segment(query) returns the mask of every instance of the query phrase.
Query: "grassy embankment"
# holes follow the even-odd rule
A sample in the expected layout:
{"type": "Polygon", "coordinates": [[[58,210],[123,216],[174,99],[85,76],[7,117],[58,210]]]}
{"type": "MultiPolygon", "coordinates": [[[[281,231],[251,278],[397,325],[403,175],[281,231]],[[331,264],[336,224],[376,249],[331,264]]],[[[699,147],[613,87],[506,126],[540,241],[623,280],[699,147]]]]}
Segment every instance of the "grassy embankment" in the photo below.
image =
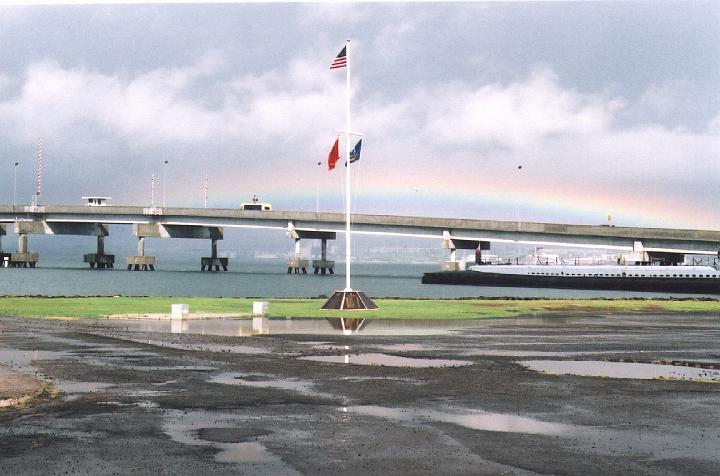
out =
{"type": "MultiPolygon", "coordinates": [[[[395,319],[468,319],[498,317],[511,317],[523,315],[581,312],[688,312],[720,313],[720,300],[694,300],[550,299],[462,299],[452,300],[430,299],[417,300],[407,299],[376,299],[380,309],[362,313],[363,317],[395,319]]],[[[158,297],[0,297],[0,316],[15,316],[53,318],[101,318],[110,315],[153,314],[170,314],[171,303],[188,303],[191,313],[230,313],[249,316],[252,310],[252,302],[260,299],[244,298],[158,297]]],[[[325,299],[265,299],[269,304],[269,317],[346,317],[354,315],[354,311],[324,311],[320,309],[325,299]]]]}

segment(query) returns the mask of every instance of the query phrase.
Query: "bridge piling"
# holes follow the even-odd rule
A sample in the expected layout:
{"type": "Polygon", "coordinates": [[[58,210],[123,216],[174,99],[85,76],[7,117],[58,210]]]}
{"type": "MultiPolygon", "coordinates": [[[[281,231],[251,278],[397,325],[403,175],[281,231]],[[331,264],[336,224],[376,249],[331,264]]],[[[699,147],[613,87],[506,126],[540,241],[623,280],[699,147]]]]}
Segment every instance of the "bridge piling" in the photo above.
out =
{"type": "Polygon", "coordinates": [[[307,274],[308,260],[301,257],[301,251],[300,242],[301,240],[298,236],[295,240],[295,244],[294,257],[287,261],[287,273],[290,274],[294,271],[295,274],[300,274],[301,271],[303,274],[307,274]]]}
{"type": "MultiPolygon", "coordinates": [[[[115,256],[105,254],[104,239],[105,235],[101,233],[96,236],[96,253],[88,253],[83,255],[83,261],[89,264],[91,269],[112,269],[114,266],[115,256]]],[[[101,230],[107,231],[106,226],[100,225],[101,230]]]]}
{"type": "Polygon", "coordinates": [[[10,266],[10,262],[11,254],[9,253],[4,253],[2,250],[2,238],[6,233],[6,229],[4,225],[0,224],[0,267],[6,267],[6,268],[10,266]]]}
{"type": "Polygon", "coordinates": [[[211,257],[201,257],[201,271],[220,271],[220,267],[222,267],[224,271],[228,271],[228,267],[229,259],[226,257],[218,257],[218,237],[213,237],[215,238],[211,238],[211,257]]]}
{"type": "MultiPolygon", "coordinates": [[[[17,252],[10,255],[9,266],[15,268],[28,268],[26,267],[34,268],[38,260],[38,253],[34,252],[28,252],[28,234],[20,232],[18,234],[18,248],[17,252]]],[[[16,231],[20,231],[17,222],[16,223],[16,231]]]]}
{"type": "Polygon", "coordinates": [[[138,236],[138,254],[135,256],[131,256],[127,258],[127,269],[137,271],[154,271],[155,257],[153,256],[145,256],[145,236],[138,236]]]}
{"type": "Polygon", "coordinates": [[[327,260],[327,238],[321,238],[321,260],[313,260],[314,275],[320,273],[324,276],[328,270],[331,275],[334,274],[334,268],[335,262],[327,260]]]}
{"type": "Polygon", "coordinates": [[[311,261],[315,272],[312,274],[320,274],[325,275],[329,269],[329,274],[334,274],[334,270],[335,262],[327,259],[327,240],[336,239],[336,232],[312,229],[304,229],[296,228],[293,222],[288,222],[287,235],[295,240],[295,245],[294,256],[287,261],[287,273],[290,274],[294,271],[297,274],[307,274],[307,268],[309,260],[301,256],[300,239],[312,239],[321,240],[321,259],[311,261]]]}

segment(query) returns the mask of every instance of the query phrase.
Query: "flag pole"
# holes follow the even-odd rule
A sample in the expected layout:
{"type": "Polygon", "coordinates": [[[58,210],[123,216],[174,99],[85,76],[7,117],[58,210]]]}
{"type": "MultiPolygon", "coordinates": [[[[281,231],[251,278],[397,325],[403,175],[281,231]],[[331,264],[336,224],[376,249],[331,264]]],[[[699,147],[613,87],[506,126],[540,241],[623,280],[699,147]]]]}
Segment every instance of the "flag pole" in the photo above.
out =
{"type": "Polygon", "coordinates": [[[346,282],[345,291],[351,291],[351,242],[350,219],[351,204],[350,181],[350,168],[349,164],[350,156],[350,68],[350,39],[346,40],[346,128],[345,132],[346,140],[346,227],[346,282]]]}
{"type": "MultiPolygon", "coordinates": [[[[344,290],[335,292],[322,307],[322,309],[347,310],[363,310],[378,309],[377,305],[362,292],[351,288],[351,191],[350,157],[351,153],[351,135],[363,135],[356,133],[352,133],[350,129],[350,103],[351,99],[350,80],[350,68],[349,53],[350,39],[347,39],[345,46],[337,56],[331,65],[331,69],[346,67],[346,126],[345,131],[338,131],[338,135],[344,132],[346,144],[345,156],[346,176],[346,195],[345,199],[346,207],[346,281],[344,290]]],[[[337,139],[328,159],[329,167],[332,170],[336,161],[339,160],[338,139],[337,139]]]]}

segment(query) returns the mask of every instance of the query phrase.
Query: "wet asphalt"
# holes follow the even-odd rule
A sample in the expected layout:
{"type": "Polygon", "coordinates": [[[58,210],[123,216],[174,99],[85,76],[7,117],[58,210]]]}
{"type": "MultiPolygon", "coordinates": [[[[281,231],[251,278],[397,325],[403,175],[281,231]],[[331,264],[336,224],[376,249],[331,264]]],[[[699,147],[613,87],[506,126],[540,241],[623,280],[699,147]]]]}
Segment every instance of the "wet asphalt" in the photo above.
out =
{"type": "Polygon", "coordinates": [[[537,359],[650,363],[704,368],[711,374],[720,366],[720,316],[716,315],[589,315],[490,320],[434,335],[385,335],[265,335],[241,337],[133,331],[118,323],[0,318],[0,364],[50,382],[61,392],[25,408],[0,409],[0,474],[345,474],[720,474],[720,382],[605,377],[550,374],[529,370],[518,362],[537,359]],[[429,359],[443,359],[439,366],[423,366],[429,359]],[[305,359],[334,356],[338,362],[305,359]],[[366,362],[355,354],[371,354],[366,362]]]}

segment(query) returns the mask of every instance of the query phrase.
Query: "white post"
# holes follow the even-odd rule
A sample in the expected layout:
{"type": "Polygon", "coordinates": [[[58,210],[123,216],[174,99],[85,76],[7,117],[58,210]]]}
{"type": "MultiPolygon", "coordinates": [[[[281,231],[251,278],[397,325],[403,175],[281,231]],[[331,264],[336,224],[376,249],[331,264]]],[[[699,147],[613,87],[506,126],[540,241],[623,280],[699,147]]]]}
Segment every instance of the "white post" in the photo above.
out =
{"type": "Polygon", "coordinates": [[[346,137],[346,227],[346,284],[345,291],[351,291],[351,242],[350,219],[351,206],[350,179],[350,129],[350,52],[349,46],[350,42],[349,38],[346,42],[346,92],[347,96],[346,101],[346,129],[345,133],[346,137]]]}
{"type": "Polygon", "coordinates": [[[207,208],[208,194],[208,176],[206,172],[205,174],[204,193],[204,208],[207,208]]]}

